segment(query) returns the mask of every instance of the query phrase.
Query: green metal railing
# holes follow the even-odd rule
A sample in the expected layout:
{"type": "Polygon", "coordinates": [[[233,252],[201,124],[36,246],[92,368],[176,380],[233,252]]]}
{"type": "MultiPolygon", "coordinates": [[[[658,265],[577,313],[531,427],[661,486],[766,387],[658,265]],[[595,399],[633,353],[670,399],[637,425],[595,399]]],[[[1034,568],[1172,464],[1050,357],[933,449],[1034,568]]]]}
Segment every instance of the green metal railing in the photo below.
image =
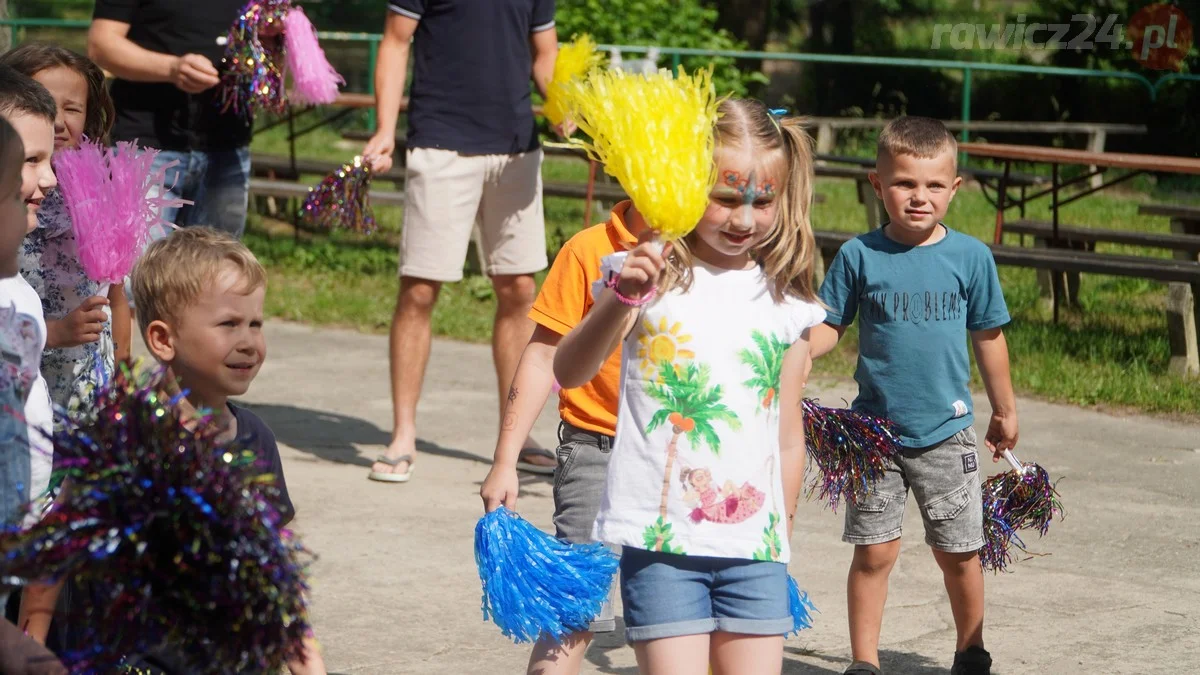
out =
{"type": "MultiPolygon", "coordinates": [[[[617,45],[598,45],[604,51],[617,50],[623,53],[645,53],[653,48],[660,54],[671,58],[672,70],[677,70],[684,56],[715,57],[728,57],[737,59],[768,60],[870,66],[882,66],[926,69],[931,70],[956,70],[962,72],[962,93],[961,118],[966,125],[970,122],[973,73],[979,71],[1125,80],[1139,83],[1145,87],[1151,101],[1155,101],[1161,88],[1170,83],[1180,81],[1200,81],[1200,75],[1173,73],[1162,75],[1153,80],[1141,74],[1131,72],[952,60],[753,51],[714,50],[687,48],[617,45]]],[[[320,40],[366,42],[368,46],[368,66],[367,93],[374,95],[374,72],[382,34],[350,32],[318,32],[320,40]]],[[[17,32],[20,27],[73,28],[86,28],[90,23],[84,20],[16,18],[12,19],[0,19],[0,26],[8,25],[12,32],[12,43],[17,44],[17,32]]],[[[968,131],[965,127],[961,132],[961,140],[968,141],[968,131]]],[[[374,127],[374,111],[369,111],[369,124],[374,127]]]]}

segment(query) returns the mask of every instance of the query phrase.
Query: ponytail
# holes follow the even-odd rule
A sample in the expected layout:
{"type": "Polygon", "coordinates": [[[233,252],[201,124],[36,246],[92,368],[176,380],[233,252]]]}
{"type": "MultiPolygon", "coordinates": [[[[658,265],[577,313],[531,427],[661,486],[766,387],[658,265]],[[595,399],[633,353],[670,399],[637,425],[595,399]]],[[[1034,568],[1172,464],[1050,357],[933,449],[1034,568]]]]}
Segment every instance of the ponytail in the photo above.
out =
{"type": "Polygon", "coordinates": [[[802,118],[792,117],[777,121],[772,118],[782,142],[782,148],[786,158],[786,188],[779,197],[775,227],[759,247],[759,261],[770,284],[772,296],[779,303],[789,294],[808,301],[816,301],[812,272],[815,258],[815,242],[812,231],[810,216],[813,199],[814,164],[811,136],[805,131],[802,118]]]}

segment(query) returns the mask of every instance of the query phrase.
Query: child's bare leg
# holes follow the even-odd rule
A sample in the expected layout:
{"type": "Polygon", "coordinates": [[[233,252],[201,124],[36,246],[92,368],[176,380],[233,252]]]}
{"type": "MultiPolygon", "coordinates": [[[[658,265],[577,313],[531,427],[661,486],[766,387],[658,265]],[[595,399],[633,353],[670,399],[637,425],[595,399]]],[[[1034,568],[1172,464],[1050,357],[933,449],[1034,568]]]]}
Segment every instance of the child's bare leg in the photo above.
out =
{"type": "Polygon", "coordinates": [[[580,671],[586,651],[593,637],[593,633],[585,631],[569,634],[560,643],[544,639],[537,642],[531,654],[526,675],[577,675],[580,671]]]}
{"type": "Polygon", "coordinates": [[[641,675],[708,675],[710,634],[699,634],[634,642],[633,646],[641,675]]]}
{"type": "Polygon", "coordinates": [[[771,636],[749,635],[715,631],[712,635],[710,650],[713,675],[776,675],[782,672],[782,663],[784,639],[782,635],[771,636]]]}
{"type": "Polygon", "coordinates": [[[933,549],[934,557],[943,573],[945,586],[948,593],[957,633],[956,651],[964,651],[971,646],[983,646],[984,582],[978,552],[960,553],[950,553],[933,549]]]}
{"type": "Polygon", "coordinates": [[[326,675],[327,671],[321,653],[314,637],[310,636],[303,640],[303,652],[301,658],[290,660],[287,665],[291,675],[326,675]]]}
{"type": "Polygon", "coordinates": [[[867,662],[879,667],[878,649],[883,615],[888,589],[888,578],[900,552],[900,538],[892,541],[878,544],[856,545],[847,584],[849,626],[853,660],[867,662]]]}
{"type": "Polygon", "coordinates": [[[32,582],[23,588],[19,612],[18,627],[37,642],[44,645],[48,635],[57,602],[65,581],[61,580],[53,583],[32,582]]]}

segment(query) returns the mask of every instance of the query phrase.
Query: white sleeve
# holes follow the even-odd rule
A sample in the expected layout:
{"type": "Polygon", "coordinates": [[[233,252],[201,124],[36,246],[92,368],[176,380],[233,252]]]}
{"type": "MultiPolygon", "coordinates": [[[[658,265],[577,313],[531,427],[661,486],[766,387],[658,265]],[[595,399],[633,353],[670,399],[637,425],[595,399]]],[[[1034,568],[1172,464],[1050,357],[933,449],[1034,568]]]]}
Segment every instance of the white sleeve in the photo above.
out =
{"type": "Polygon", "coordinates": [[[607,280],[620,274],[621,269],[628,254],[627,252],[621,251],[602,257],[600,261],[600,277],[592,283],[591,291],[594,300],[598,300],[605,288],[605,284],[607,280]]]}
{"type": "Polygon", "coordinates": [[[791,341],[794,342],[799,339],[806,330],[823,322],[826,317],[826,310],[816,303],[797,300],[790,309],[789,319],[790,323],[789,330],[791,341]]]}

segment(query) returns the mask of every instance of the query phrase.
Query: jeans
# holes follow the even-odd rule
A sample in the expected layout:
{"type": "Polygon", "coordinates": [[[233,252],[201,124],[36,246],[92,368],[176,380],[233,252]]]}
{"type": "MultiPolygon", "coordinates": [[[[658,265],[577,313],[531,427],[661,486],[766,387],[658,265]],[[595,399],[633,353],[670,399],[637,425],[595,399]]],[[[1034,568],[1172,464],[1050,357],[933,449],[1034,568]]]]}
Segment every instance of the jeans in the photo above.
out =
{"type": "MultiPolygon", "coordinates": [[[[202,225],[225,231],[239,238],[244,231],[247,213],[250,172],[250,152],[248,146],[233,150],[202,152],[160,151],[154,162],[155,170],[176,160],[179,164],[166,170],[166,197],[187,199],[195,203],[179,207],[166,207],[162,212],[163,219],[180,227],[202,225]]],[[[152,233],[152,239],[161,238],[166,232],[152,233]]]]}
{"type": "Polygon", "coordinates": [[[718,631],[751,635],[784,635],[792,629],[793,621],[789,606],[787,566],[779,562],[667,554],[624,546],[620,563],[621,585],[627,641],[634,642],[718,631]]]}
{"type": "MultiPolygon", "coordinates": [[[[153,169],[157,170],[174,161],[180,162],[165,171],[163,198],[190,200],[194,204],[162,208],[161,214],[162,219],[179,227],[208,226],[224,231],[240,239],[244,231],[248,208],[248,197],[251,165],[249,146],[244,146],[233,150],[205,152],[195,151],[160,151],[153,162],[153,169]]],[[[172,229],[160,223],[151,228],[149,242],[165,237],[172,229]]],[[[135,307],[131,276],[125,280],[126,295],[131,307],[135,307]]]]}

